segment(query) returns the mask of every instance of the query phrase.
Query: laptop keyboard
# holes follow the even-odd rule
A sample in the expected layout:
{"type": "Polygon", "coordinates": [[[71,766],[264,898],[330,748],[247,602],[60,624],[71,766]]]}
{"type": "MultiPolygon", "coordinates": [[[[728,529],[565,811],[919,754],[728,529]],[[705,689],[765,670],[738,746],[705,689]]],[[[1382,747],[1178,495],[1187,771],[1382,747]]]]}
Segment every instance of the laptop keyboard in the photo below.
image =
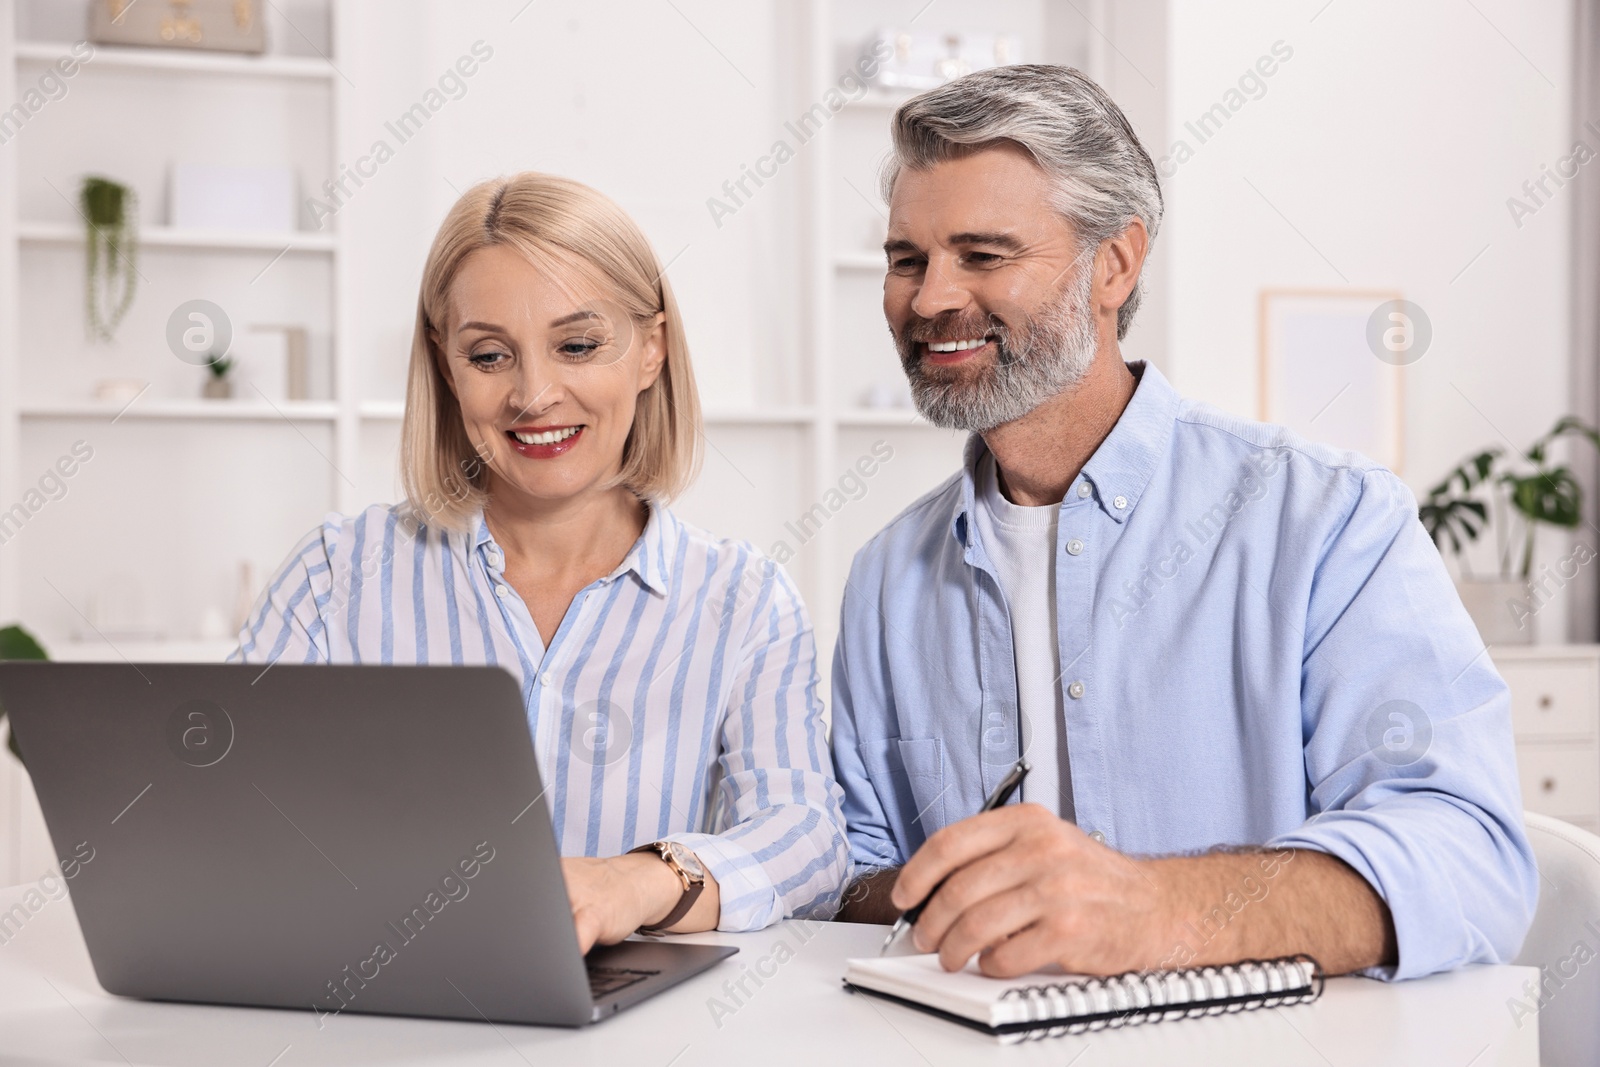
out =
{"type": "Polygon", "coordinates": [[[641,981],[661,973],[655,970],[643,970],[598,966],[589,966],[588,971],[592,997],[597,1000],[603,997],[612,995],[641,981]]]}

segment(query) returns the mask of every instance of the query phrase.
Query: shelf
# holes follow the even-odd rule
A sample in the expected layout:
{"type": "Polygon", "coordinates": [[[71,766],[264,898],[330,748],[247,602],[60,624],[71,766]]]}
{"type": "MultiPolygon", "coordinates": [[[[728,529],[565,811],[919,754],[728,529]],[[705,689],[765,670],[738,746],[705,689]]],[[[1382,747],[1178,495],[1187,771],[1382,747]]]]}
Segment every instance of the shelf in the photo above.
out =
{"type": "Polygon", "coordinates": [[[875,89],[869,91],[859,98],[848,100],[845,106],[852,109],[869,110],[893,110],[926,90],[889,90],[875,89]]]}
{"type": "Polygon", "coordinates": [[[59,642],[46,642],[46,650],[54,661],[68,662],[145,663],[222,662],[238,644],[236,638],[210,639],[114,638],[111,643],[93,637],[59,642]]]}
{"type": "Polygon", "coordinates": [[[772,408],[730,409],[707,409],[702,413],[706,423],[714,425],[753,425],[757,424],[804,425],[813,421],[816,415],[812,408],[804,407],[776,407],[772,408]]]}
{"type": "Polygon", "coordinates": [[[868,271],[881,274],[886,273],[885,257],[881,251],[863,251],[859,252],[837,252],[834,257],[834,265],[837,270],[848,271],[868,271]]]}
{"type": "MultiPolygon", "coordinates": [[[[283,56],[255,56],[181,49],[120,47],[105,45],[96,45],[91,59],[78,61],[81,69],[142,70],[186,72],[307,81],[329,82],[338,75],[332,65],[324,59],[283,56]]],[[[62,58],[75,58],[71,42],[17,42],[15,53],[18,62],[53,63],[62,58]]]]}
{"type": "Polygon", "coordinates": [[[299,420],[306,421],[331,421],[337,417],[338,405],[331,401],[276,401],[272,404],[257,400],[222,400],[154,398],[144,396],[127,406],[97,401],[36,403],[24,405],[19,412],[24,419],[118,419],[152,421],[236,420],[241,421],[299,420]]]}
{"type": "Polygon", "coordinates": [[[399,421],[403,416],[405,402],[396,400],[370,400],[359,402],[358,411],[361,418],[376,420],[390,420],[399,421]]]}
{"type": "Polygon", "coordinates": [[[841,410],[835,416],[839,426],[875,426],[908,427],[915,426],[934,428],[914,408],[901,407],[876,409],[870,408],[857,408],[841,410]]]}
{"type": "MultiPolygon", "coordinates": [[[[140,227],[138,235],[140,247],[200,250],[283,252],[296,253],[332,253],[335,249],[335,237],[332,233],[252,231],[222,231],[183,229],[161,226],[140,227]]],[[[83,227],[72,223],[22,222],[17,227],[18,238],[25,243],[83,244],[85,237],[83,227]]]]}

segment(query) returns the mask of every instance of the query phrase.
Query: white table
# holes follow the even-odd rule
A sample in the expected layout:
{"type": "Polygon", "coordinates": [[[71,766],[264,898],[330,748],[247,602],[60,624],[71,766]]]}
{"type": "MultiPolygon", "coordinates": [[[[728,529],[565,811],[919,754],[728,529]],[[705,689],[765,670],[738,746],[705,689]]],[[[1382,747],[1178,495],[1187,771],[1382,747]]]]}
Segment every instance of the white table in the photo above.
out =
{"type": "MultiPolygon", "coordinates": [[[[307,1064],[579,1064],[689,1067],[696,1064],[797,1064],[845,1067],[856,1064],[1074,1064],[1090,1067],[1163,1063],[1332,1067],[1389,1065],[1457,1067],[1533,1067],[1538,1059],[1536,1022],[1517,1028],[1505,1004],[1536,971],[1528,967],[1482,967],[1394,986],[1357,978],[1332,979],[1318,1004],[1005,1046],[968,1029],[878,999],[843,992],[839,981],[845,958],[875,953],[884,928],[849,924],[787,923],[759,933],[694,935],[689,939],[737,945],[742,951],[708,973],[600,1024],[581,1031],[345,1014],[318,1023],[313,1013],[144,1002],[111,997],[97,985],[69,900],[47,902],[0,950],[0,1062],[17,1067],[114,1063],[296,1067],[307,1064]],[[747,970],[773,973],[738,1005],[722,989],[747,970]],[[733,1011],[714,1012],[714,997],[733,1011]]],[[[0,912],[21,897],[25,887],[0,889],[0,912]]]]}

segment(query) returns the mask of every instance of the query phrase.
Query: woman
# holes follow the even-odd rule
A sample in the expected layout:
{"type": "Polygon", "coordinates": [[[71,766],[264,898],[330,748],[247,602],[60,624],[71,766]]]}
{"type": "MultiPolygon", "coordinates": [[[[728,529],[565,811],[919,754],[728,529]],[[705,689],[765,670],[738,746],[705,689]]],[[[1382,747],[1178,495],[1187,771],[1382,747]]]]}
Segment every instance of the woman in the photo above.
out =
{"type": "Polygon", "coordinates": [[[251,662],[500,664],[521,682],[581,944],[614,943],[641,928],[748,930],[832,906],[846,877],[847,855],[839,789],[829,774],[809,619],[787,575],[746,543],[721,540],[683,524],[663,503],[693,477],[702,425],[685,335],[672,291],[646,238],[617,205],[578,182],[528,172],[475,186],[449,211],[425,266],[410,364],[401,461],[408,503],[329,518],[292,553],[246,624],[233,659],[251,662]]]}

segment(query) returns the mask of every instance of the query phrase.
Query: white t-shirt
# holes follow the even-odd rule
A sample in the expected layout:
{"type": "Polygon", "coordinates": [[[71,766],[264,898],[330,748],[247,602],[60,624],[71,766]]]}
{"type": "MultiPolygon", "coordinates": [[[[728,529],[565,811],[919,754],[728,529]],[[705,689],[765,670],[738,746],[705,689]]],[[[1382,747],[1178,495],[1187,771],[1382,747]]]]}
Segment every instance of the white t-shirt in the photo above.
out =
{"type": "Polygon", "coordinates": [[[1070,819],[1074,816],[1070,770],[1067,758],[1055,593],[1055,562],[1059,503],[1035,507],[1014,504],[1001,494],[994,455],[986,454],[977,468],[976,507],[979,539],[994,565],[1010,615],[1025,756],[1033,767],[1022,787],[1022,801],[1038,803],[1070,819]]]}

